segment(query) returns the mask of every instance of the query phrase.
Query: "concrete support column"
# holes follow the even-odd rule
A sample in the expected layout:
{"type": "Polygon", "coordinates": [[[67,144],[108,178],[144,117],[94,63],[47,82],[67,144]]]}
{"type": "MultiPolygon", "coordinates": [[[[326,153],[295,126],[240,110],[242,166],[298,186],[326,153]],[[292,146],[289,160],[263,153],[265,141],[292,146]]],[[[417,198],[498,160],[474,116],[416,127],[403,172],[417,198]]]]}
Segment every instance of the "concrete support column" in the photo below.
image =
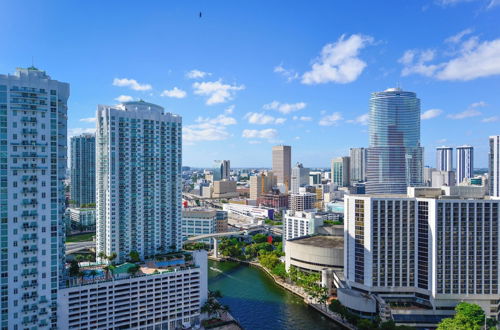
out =
{"type": "Polygon", "coordinates": [[[213,239],[213,256],[216,258],[218,258],[218,242],[216,237],[211,238],[213,239]]]}

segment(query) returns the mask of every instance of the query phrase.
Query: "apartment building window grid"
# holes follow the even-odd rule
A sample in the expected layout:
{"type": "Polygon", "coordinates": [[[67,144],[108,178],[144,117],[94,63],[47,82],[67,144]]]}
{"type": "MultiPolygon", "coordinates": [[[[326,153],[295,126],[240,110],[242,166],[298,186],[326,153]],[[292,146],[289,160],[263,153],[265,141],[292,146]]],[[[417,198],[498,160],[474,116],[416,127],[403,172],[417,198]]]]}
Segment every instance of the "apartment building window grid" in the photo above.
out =
{"type": "Polygon", "coordinates": [[[364,219],[365,215],[364,208],[364,200],[356,200],[355,203],[355,281],[359,283],[364,283],[364,265],[365,267],[364,252],[365,249],[364,244],[364,219]]]}

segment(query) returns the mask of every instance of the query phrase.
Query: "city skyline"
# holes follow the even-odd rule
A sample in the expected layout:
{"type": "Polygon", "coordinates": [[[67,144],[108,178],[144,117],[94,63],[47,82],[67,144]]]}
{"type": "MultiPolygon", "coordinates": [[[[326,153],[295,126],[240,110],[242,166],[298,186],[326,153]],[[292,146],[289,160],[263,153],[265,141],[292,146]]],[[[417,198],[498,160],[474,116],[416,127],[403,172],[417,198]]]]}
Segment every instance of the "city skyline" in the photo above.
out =
{"type": "Polygon", "coordinates": [[[370,93],[399,85],[405,90],[415,92],[422,101],[422,145],[425,149],[424,164],[435,166],[435,147],[445,144],[454,147],[465,144],[474,145],[476,166],[486,168],[488,164],[488,136],[497,134],[499,101],[492,96],[499,81],[500,36],[495,28],[500,10],[494,1],[433,1],[382,6],[366,2],[366,10],[358,11],[355,4],[291,4],[285,8],[277,4],[207,4],[199,2],[183,5],[157,3],[145,8],[63,4],[31,4],[33,10],[24,19],[34,21],[36,31],[8,13],[19,11],[26,4],[1,3],[0,10],[2,45],[1,72],[12,73],[16,67],[34,65],[71,84],[73,93],[69,101],[69,135],[92,131],[97,104],[111,104],[128,99],[142,99],[162,106],[169,112],[181,114],[184,119],[184,165],[209,167],[213,159],[230,159],[234,167],[271,167],[270,146],[277,144],[291,145],[294,151],[292,163],[299,161],[306,167],[327,167],[332,158],[349,155],[349,147],[368,147],[366,118],[370,93]],[[124,26],[120,21],[132,12],[137,24],[124,26]],[[20,38],[26,41],[14,50],[5,48],[20,38]],[[115,50],[125,45],[139,45],[119,54],[115,50]],[[434,32],[430,35],[426,30],[416,31],[412,26],[426,26],[434,32]],[[63,53],[51,45],[56,43],[67,45],[63,53]],[[482,64],[473,70],[465,70],[471,63],[482,64]],[[65,29],[59,29],[57,24],[65,24],[65,29]],[[442,26],[444,16],[449,24],[442,26]]]}

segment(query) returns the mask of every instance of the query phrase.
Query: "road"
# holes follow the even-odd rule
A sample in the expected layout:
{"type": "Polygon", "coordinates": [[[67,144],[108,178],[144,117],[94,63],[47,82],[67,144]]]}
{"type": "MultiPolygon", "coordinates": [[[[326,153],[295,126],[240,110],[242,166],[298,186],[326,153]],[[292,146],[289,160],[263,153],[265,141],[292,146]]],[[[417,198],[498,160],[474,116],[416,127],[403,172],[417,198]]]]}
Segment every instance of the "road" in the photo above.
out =
{"type": "Polygon", "coordinates": [[[71,254],[83,250],[95,249],[95,242],[93,241],[83,241],[85,242],[66,243],[66,254],[71,254]]]}

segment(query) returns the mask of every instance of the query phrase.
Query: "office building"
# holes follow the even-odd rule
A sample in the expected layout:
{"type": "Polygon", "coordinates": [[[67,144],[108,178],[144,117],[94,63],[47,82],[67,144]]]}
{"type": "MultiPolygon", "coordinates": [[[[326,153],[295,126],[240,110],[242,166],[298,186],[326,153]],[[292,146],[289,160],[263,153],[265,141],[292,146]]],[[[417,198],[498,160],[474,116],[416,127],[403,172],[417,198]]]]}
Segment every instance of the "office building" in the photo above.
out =
{"type": "Polygon", "coordinates": [[[332,182],[339,187],[348,187],[350,184],[350,157],[339,157],[331,160],[331,164],[332,182]]]}
{"type": "Polygon", "coordinates": [[[288,208],[289,202],[289,196],[286,194],[282,194],[278,189],[274,189],[266,194],[262,194],[257,200],[257,206],[272,208],[279,211],[283,210],[288,208]]]}
{"type": "Polygon", "coordinates": [[[289,206],[290,210],[295,211],[304,211],[311,210],[315,209],[316,197],[316,193],[306,192],[303,187],[300,192],[296,194],[289,194],[289,206]]]}
{"type": "MultiPolygon", "coordinates": [[[[215,233],[217,228],[217,212],[216,210],[201,208],[191,208],[187,209],[182,209],[182,236],[183,240],[189,239],[189,237],[215,233]]],[[[209,238],[200,241],[210,244],[210,238],[209,238]]]]}
{"type": "Polygon", "coordinates": [[[371,94],[369,117],[369,147],[367,151],[367,174],[366,193],[371,194],[394,193],[406,193],[407,186],[422,186],[423,160],[423,149],[420,144],[420,101],[413,92],[404,91],[399,88],[391,88],[381,92],[376,92],[371,94]]]}
{"type": "Polygon", "coordinates": [[[213,174],[212,181],[217,181],[228,180],[230,177],[230,161],[228,160],[215,160],[214,163],[213,170],[213,174]]]}
{"type": "Polygon", "coordinates": [[[309,185],[314,185],[323,183],[322,182],[322,173],[320,172],[310,172],[309,175],[309,185]]]}
{"type": "Polygon", "coordinates": [[[138,252],[141,259],[158,254],[180,249],[182,244],[181,225],[181,144],[182,138],[181,117],[167,112],[160,106],[142,101],[125,103],[114,106],[99,105],[97,111],[96,152],[97,171],[96,216],[97,220],[96,237],[97,254],[102,252],[108,255],[117,254],[117,263],[125,261],[132,250],[138,252]]]}
{"type": "Polygon", "coordinates": [[[432,185],[430,186],[437,188],[444,186],[454,186],[456,185],[455,172],[453,171],[437,171],[437,170],[432,172],[432,185]]]}
{"type": "Polygon", "coordinates": [[[350,148],[350,180],[351,184],[358,182],[366,182],[366,148],[350,148]]]}
{"type": "Polygon", "coordinates": [[[265,172],[267,173],[262,172],[262,173],[257,174],[250,177],[250,200],[256,200],[263,194],[267,193],[273,189],[277,182],[276,179],[277,179],[273,172],[265,172]]]}
{"type": "Polygon", "coordinates": [[[439,171],[452,171],[453,169],[453,148],[451,147],[441,146],[443,147],[437,147],[436,150],[436,169],[439,171]]]}
{"type": "Polygon", "coordinates": [[[290,189],[291,181],[291,146],[280,145],[278,146],[273,146],[272,151],[272,169],[277,178],[277,184],[283,184],[285,187],[286,192],[290,189]]]}
{"type": "Polygon", "coordinates": [[[64,234],[65,206],[64,183],[67,165],[67,103],[69,95],[69,84],[54,80],[45,72],[34,67],[26,68],[18,68],[14,74],[0,75],[0,161],[2,169],[0,175],[2,193],[0,197],[1,210],[0,239],[2,250],[0,255],[1,301],[1,309],[0,324],[2,329],[30,329],[57,328],[58,292],[61,281],[64,262],[64,234]]]}
{"type": "Polygon", "coordinates": [[[453,313],[454,306],[462,301],[479,304],[488,316],[497,318],[500,305],[498,284],[500,279],[499,264],[499,214],[500,200],[493,200],[484,196],[484,187],[457,186],[436,188],[409,188],[406,195],[346,195],[344,224],[345,234],[345,277],[347,285],[352,289],[374,294],[395,303],[398,297],[406,303],[416,303],[429,311],[418,311],[419,314],[453,313]]]}
{"type": "Polygon", "coordinates": [[[464,180],[469,179],[473,177],[474,164],[473,151],[473,146],[460,146],[456,147],[457,155],[457,159],[456,174],[457,184],[461,184],[464,180]]]}
{"type": "Polygon", "coordinates": [[[214,181],[213,184],[212,198],[234,198],[239,196],[239,193],[237,191],[237,185],[236,181],[230,181],[224,180],[226,181],[214,181]]]}
{"type": "Polygon", "coordinates": [[[216,210],[216,232],[218,233],[227,232],[228,230],[228,213],[225,211],[220,210],[216,210]]]}
{"type": "Polygon", "coordinates": [[[495,136],[489,136],[489,145],[490,149],[489,154],[489,193],[491,197],[500,198],[500,135],[495,136]]]}
{"type": "Polygon", "coordinates": [[[294,193],[298,193],[300,187],[303,187],[309,184],[309,169],[303,167],[302,163],[297,163],[295,167],[293,169],[292,167],[291,184],[291,192],[294,193]]]}
{"type": "Polygon", "coordinates": [[[432,185],[432,173],[437,169],[426,166],[423,170],[423,186],[431,187],[432,185]]]}
{"type": "Polygon", "coordinates": [[[96,222],[96,212],[95,208],[68,208],[69,217],[71,222],[80,230],[95,230],[96,222]]]}
{"type": "Polygon", "coordinates": [[[310,212],[287,210],[284,215],[283,220],[283,240],[285,241],[296,238],[314,234],[317,233],[319,227],[323,225],[323,217],[317,215],[314,211],[310,212]]]}
{"type": "MultiPolygon", "coordinates": [[[[173,259],[165,261],[151,261],[138,266],[130,263],[118,265],[113,270],[108,270],[93,266],[96,276],[86,275],[79,279],[73,280],[68,287],[62,290],[58,301],[59,309],[57,317],[57,329],[180,329],[195,328],[200,326],[201,316],[200,309],[206,301],[208,292],[207,277],[207,254],[205,250],[193,252],[189,258],[177,256],[173,259]],[[135,268],[136,274],[132,273],[131,268],[135,268]]],[[[82,271],[90,275],[91,269],[82,267],[82,271]]]]}
{"type": "Polygon", "coordinates": [[[72,206],[78,207],[82,205],[95,204],[95,194],[96,188],[95,184],[96,180],[95,172],[96,168],[95,157],[96,150],[95,139],[95,135],[86,133],[77,136],[71,137],[70,141],[71,163],[70,171],[71,175],[70,196],[72,206]]]}

